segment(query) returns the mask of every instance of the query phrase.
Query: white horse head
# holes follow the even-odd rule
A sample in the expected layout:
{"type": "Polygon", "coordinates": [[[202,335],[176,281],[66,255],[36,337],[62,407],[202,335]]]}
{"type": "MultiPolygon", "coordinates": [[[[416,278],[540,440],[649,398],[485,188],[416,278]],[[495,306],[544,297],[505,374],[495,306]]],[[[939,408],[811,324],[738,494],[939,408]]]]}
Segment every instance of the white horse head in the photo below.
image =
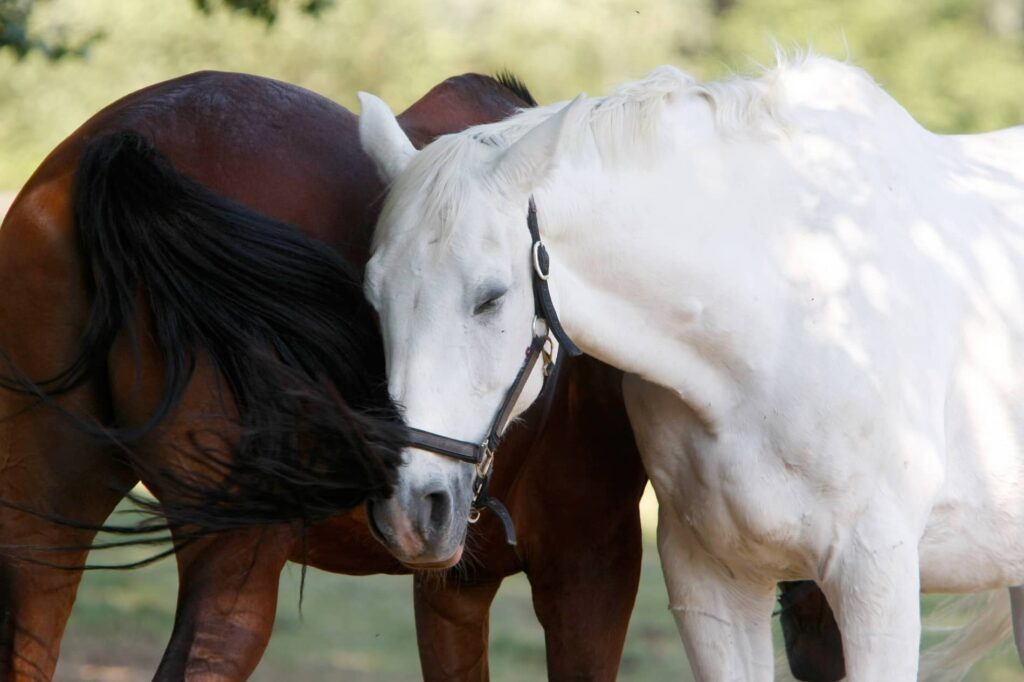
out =
{"type": "MultiPolygon", "coordinates": [[[[366,269],[366,291],[382,321],[390,391],[411,426],[476,444],[483,440],[531,342],[534,302],[531,281],[531,244],[526,222],[529,197],[554,164],[562,132],[572,107],[568,106],[509,148],[499,149],[483,138],[475,145],[455,145],[444,137],[417,154],[386,104],[372,95],[361,94],[360,136],[364,148],[395,192],[385,206],[376,230],[374,254],[366,269]],[[405,192],[401,188],[427,186],[440,191],[429,193],[405,192]],[[458,164],[443,163],[444,155],[459,155],[458,164]]],[[[392,499],[374,504],[371,514],[375,528],[395,555],[407,564],[441,566],[459,561],[473,495],[474,466],[419,449],[409,449],[392,499]]],[[[519,414],[535,400],[544,382],[539,368],[534,369],[512,413],[519,414]]]]}

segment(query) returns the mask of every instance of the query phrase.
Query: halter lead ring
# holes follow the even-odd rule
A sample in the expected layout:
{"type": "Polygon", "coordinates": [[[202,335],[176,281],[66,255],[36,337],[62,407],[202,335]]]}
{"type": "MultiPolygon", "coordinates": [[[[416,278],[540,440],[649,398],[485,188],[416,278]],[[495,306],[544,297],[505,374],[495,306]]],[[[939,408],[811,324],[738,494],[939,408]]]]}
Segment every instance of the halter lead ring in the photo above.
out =
{"type": "Polygon", "coordinates": [[[482,508],[490,508],[502,521],[508,544],[516,545],[514,524],[507,509],[500,501],[488,495],[490,479],[493,472],[494,451],[498,448],[503,433],[512,416],[512,412],[539,358],[544,357],[543,375],[546,380],[554,363],[552,359],[552,335],[570,356],[579,356],[581,352],[564,331],[555,312],[548,287],[550,272],[550,257],[540,236],[535,201],[530,197],[526,222],[531,236],[531,252],[533,264],[533,287],[535,310],[531,342],[526,351],[523,363],[497,411],[486,436],[480,444],[460,440],[408,426],[408,445],[476,465],[476,474],[473,485],[473,501],[468,522],[473,523],[479,520],[482,508]]]}

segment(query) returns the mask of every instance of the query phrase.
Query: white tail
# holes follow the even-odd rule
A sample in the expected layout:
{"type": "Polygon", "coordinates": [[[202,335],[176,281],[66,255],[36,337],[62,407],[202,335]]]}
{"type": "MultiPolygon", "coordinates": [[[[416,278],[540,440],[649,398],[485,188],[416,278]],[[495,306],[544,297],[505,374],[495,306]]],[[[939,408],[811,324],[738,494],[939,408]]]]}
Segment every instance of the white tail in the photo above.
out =
{"type": "Polygon", "coordinates": [[[1009,593],[1005,589],[978,595],[956,596],[943,600],[928,618],[924,626],[926,630],[933,632],[945,632],[956,630],[940,643],[925,650],[920,658],[919,681],[924,682],[957,682],[965,676],[974,664],[990,652],[995,645],[1009,637],[1012,625],[1009,593]],[[955,625],[966,616],[973,614],[972,620],[963,626],[955,625]]]}

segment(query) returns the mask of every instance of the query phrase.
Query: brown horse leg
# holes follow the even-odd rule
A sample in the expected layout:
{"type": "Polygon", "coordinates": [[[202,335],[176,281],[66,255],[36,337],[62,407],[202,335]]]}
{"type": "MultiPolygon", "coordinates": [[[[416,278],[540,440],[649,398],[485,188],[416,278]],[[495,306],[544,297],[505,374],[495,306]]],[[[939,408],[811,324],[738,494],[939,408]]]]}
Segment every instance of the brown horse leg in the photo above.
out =
{"type": "Polygon", "coordinates": [[[634,515],[622,521],[619,533],[613,528],[602,532],[609,541],[598,546],[555,549],[549,550],[558,560],[529,562],[527,572],[531,583],[535,612],[545,631],[548,673],[549,680],[615,680],[639,582],[641,545],[638,518],[634,515]]]}
{"type": "Polygon", "coordinates": [[[485,682],[489,679],[488,660],[489,610],[500,583],[500,579],[477,584],[469,584],[424,573],[416,573],[414,577],[414,600],[417,636],[423,677],[426,682],[441,681],[485,682]]]}
{"type": "MultiPolygon", "coordinates": [[[[53,377],[73,358],[88,304],[78,275],[80,271],[67,205],[67,181],[59,179],[24,191],[5,219],[0,235],[0,346],[19,371],[32,378],[53,377]]],[[[109,452],[109,445],[84,438],[60,412],[20,393],[0,388],[0,501],[86,524],[102,524],[123,494],[138,479],[109,452]]],[[[82,573],[41,566],[39,562],[79,566],[86,560],[86,551],[46,551],[28,548],[89,544],[95,533],[62,526],[0,504],[0,680],[48,680],[53,673],[65,625],[82,573]]],[[[54,399],[64,409],[96,423],[105,423],[110,411],[104,387],[98,382],[85,384],[54,399]]],[[[15,371],[5,362],[0,362],[0,374],[10,379],[15,371]]]]}
{"type": "MultiPolygon", "coordinates": [[[[70,528],[9,508],[0,508],[0,542],[4,547],[0,562],[0,680],[49,680],[56,665],[62,635],[76,595],[82,572],[42,566],[36,561],[78,567],[86,561],[87,550],[50,552],[42,548],[88,545],[96,533],[70,528]]],[[[0,424],[0,460],[4,465],[0,480],[0,499],[41,512],[93,525],[102,524],[132,482],[129,472],[118,469],[110,455],[76,441],[66,422],[51,410],[40,408],[0,424]]],[[[0,399],[0,412],[12,406],[10,400],[0,399]]]]}
{"type": "MultiPolygon", "coordinates": [[[[171,681],[222,682],[247,679],[259,661],[268,642],[275,617],[280,572],[296,540],[287,526],[253,526],[211,535],[184,545],[176,554],[179,572],[179,592],[174,629],[155,679],[171,681]]],[[[237,413],[231,397],[209,356],[198,355],[195,370],[175,410],[154,433],[143,438],[132,460],[140,477],[161,503],[171,503],[177,494],[192,495],[164,477],[162,472],[173,472],[184,482],[197,475],[203,486],[223,475],[212,462],[228,457],[232,444],[238,438],[237,413]]],[[[120,424],[140,424],[151,414],[162,383],[162,360],[151,344],[142,344],[137,358],[122,333],[114,343],[110,364],[112,402],[120,424]]],[[[148,338],[146,318],[139,318],[140,338],[148,338]]]]}
{"type": "Polygon", "coordinates": [[[258,663],[270,638],[276,612],[280,572],[295,542],[290,529],[281,525],[245,529],[207,537],[178,551],[179,585],[178,605],[172,637],[154,679],[171,681],[220,682],[247,680],[258,663]]]}
{"type": "Polygon", "coordinates": [[[780,583],[781,594],[780,599],[781,608],[780,617],[788,661],[794,677],[805,682],[834,682],[845,678],[845,665],[840,632],[832,611],[823,593],[813,581],[780,583]]]}

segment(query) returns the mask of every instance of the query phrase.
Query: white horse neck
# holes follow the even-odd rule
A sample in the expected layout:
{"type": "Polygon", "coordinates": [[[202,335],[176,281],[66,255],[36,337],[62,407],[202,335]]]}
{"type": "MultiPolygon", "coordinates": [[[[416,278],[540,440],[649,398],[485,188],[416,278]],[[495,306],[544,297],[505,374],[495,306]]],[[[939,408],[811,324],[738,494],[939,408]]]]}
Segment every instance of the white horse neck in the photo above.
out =
{"type": "MultiPolygon", "coordinates": [[[[959,140],[929,134],[861,70],[818,57],[792,69],[781,69],[753,95],[726,92],[671,98],[655,128],[658,138],[652,156],[601,163],[600,141],[564,162],[537,196],[542,229],[553,253],[552,289],[566,330],[586,351],[614,365],[676,391],[710,423],[744,395],[773,378],[779,352],[794,352],[793,339],[802,335],[790,311],[810,312],[821,319],[819,334],[855,360],[866,361],[872,350],[843,335],[843,305],[836,297],[855,273],[853,254],[866,239],[878,244],[866,277],[904,279],[913,290],[927,285],[895,274],[918,266],[903,258],[912,229],[955,232],[967,222],[956,221],[986,196],[946,198],[935,190],[942,174],[964,165],[959,140]]],[[[949,283],[936,283],[935,296],[949,283]]]]}

